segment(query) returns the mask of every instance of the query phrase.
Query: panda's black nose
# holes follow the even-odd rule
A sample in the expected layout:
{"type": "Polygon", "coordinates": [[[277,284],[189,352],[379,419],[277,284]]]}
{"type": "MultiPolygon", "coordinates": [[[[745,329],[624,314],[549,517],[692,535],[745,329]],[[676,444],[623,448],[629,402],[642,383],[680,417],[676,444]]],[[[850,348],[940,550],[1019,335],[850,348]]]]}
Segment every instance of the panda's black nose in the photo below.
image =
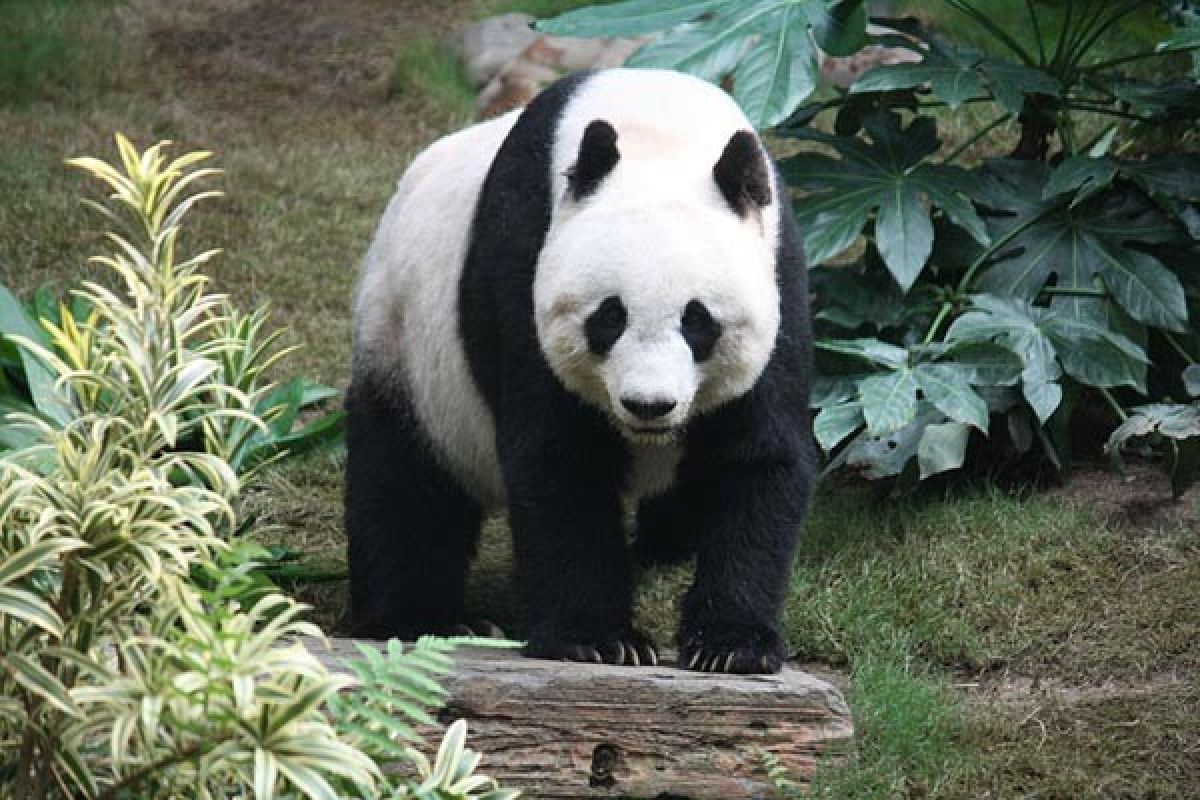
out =
{"type": "Polygon", "coordinates": [[[676,402],[669,400],[660,400],[646,402],[629,398],[622,398],[621,403],[628,411],[641,420],[649,421],[662,417],[670,413],[676,406],[676,402]]]}

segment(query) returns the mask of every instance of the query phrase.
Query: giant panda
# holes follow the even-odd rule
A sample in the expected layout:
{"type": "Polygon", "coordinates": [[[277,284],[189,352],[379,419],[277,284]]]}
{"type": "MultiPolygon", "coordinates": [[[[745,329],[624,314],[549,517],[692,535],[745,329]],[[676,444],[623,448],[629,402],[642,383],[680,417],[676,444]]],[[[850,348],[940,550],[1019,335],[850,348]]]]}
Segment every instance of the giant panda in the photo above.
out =
{"type": "Polygon", "coordinates": [[[635,551],[651,561],[696,556],[695,579],[682,602],[678,633],[679,665],[689,669],[749,673],[778,671],[785,655],[781,618],[794,547],[806,509],[814,467],[808,411],[810,344],[806,276],[788,195],[748,120],[725,92],[698,79],[670,71],[615,69],[568,76],[544,91],[525,108],[443,138],[421,153],[402,177],[366,256],[355,305],[355,342],[348,408],[347,515],[351,622],[356,636],[380,637],[450,632],[464,621],[464,582],[485,513],[505,509],[512,532],[514,569],[528,656],[633,665],[658,663],[657,649],[631,622],[635,551]]]}

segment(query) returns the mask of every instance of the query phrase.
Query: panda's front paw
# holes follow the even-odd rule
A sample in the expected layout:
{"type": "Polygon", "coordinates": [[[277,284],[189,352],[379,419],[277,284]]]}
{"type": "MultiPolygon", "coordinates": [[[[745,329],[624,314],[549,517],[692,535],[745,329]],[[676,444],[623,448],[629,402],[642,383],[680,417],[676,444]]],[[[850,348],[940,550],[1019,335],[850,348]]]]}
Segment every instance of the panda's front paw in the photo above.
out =
{"type": "Polygon", "coordinates": [[[629,630],[613,636],[602,637],[597,641],[579,642],[540,637],[531,639],[525,647],[525,655],[536,658],[630,666],[658,666],[657,650],[650,639],[636,630],[629,630]]]}
{"type": "Polygon", "coordinates": [[[777,631],[756,626],[716,624],[685,626],[680,635],[679,667],[695,671],[746,674],[766,674],[780,672],[785,654],[782,638],[777,631]]]}
{"type": "Polygon", "coordinates": [[[455,636],[459,636],[476,638],[507,639],[504,630],[491,621],[484,618],[477,618],[455,624],[450,632],[455,636]]]}

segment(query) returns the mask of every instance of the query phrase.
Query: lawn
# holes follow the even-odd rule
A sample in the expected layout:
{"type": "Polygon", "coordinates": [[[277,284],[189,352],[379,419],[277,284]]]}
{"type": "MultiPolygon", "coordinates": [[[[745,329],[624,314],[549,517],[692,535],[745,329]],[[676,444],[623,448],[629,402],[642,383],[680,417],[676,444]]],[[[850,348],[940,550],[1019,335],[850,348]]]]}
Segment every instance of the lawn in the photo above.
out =
{"type": "MultiPolygon", "coordinates": [[[[1200,540],[1192,498],[1173,503],[1160,472],[1148,465],[1123,476],[1088,468],[1050,490],[1009,492],[982,486],[900,500],[854,482],[831,481],[820,491],[799,557],[786,619],[797,660],[845,685],[861,735],[852,767],[819,775],[823,798],[1189,798],[1200,782],[1200,540]]],[[[483,12],[522,4],[495,0],[301,0],[57,1],[0,0],[0,86],[0,181],[0,281],[24,293],[48,282],[60,290],[96,272],[85,261],[101,247],[99,221],[78,202],[94,189],[62,164],[71,155],[113,156],[112,132],[124,131],[142,147],[166,137],[180,150],[214,150],[226,196],[195,213],[186,246],[224,249],[211,271],[217,285],[245,308],[267,303],[300,351],[286,369],[342,388],[349,377],[350,301],[358,264],[393,186],[409,159],[426,143],[471,119],[471,98],[441,44],[456,25],[483,12]],[[43,66],[26,70],[32,52],[43,66]]],[[[252,489],[248,501],[267,530],[262,535],[325,563],[342,561],[341,456],[325,453],[280,468],[252,489]]],[[[491,523],[472,585],[474,601],[502,621],[511,617],[505,526],[491,523]]],[[[643,626],[667,642],[686,568],[646,574],[638,612],[643,626]]],[[[323,624],[336,629],[343,607],[343,587],[335,582],[299,587],[323,624]]]]}

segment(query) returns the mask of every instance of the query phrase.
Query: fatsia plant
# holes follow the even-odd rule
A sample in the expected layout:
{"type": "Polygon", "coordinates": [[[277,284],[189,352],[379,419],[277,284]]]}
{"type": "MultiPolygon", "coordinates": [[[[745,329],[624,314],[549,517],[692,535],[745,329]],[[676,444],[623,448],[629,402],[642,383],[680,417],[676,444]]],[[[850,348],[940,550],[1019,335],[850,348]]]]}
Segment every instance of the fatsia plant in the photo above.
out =
{"type": "Polygon", "coordinates": [[[479,760],[463,748],[461,726],[449,732],[435,767],[405,738],[402,754],[420,777],[410,780],[384,775],[383,766],[394,760],[373,758],[403,728],[373,729],[369,720],[399,712],[420,723],[443,697],[435,680],[455,642],[427,641],[344,674],[331,673],[299,640],[321,641],[320,631],[300,618],[304,607],[272,590],[257,592],[252,603],[240,603],[244,567],[222,568],[219,558],[229,547],[223,534],[238,527],[235,499],[241,487],[225,422],[265,431],[271,423],[258,415],[243,370],[246,336],[208,335],[228,322],[245,323],[221,297],[206,293],[200,258],[179,258],[175,250],[185,213],[206,193],[187,193],[206,171],[192,169],[200,154],[167,160],[162,144],[139,154],[120,138],[124,172],[91,158],[76,162],[113,188],[109,218],[125,226],[102,263],[111,268],[122,289],[88,283],[80,293],[86,307],[44,324],[54,347],[40,345],[35,334],[12,338],[12,345],[37,358],[39,396],[57,415],[25,409],[8,412],[2,423],[23,443],[0,456],[0,795],[21,800],[105,800],[250,797],[322,800],[352,797],[513,797],[473,771],[479,760]],[[192,435],[208,443],[203,449],[178,446],[192,435]],[[198,568],[212,579],[205,589],[192,582],[198,568]]]}
{"type": "Polygon", "coordinates": [[[949,40],[915,19],[865,19],[860,4],[822,0],[648,3],[629,1],[569,13],[542,25],[557,33],[589,35],[668,31],[637,52],[635,65],[675,67],[728,83],[755,123],[788,143],[780,169],[796,192],[796,210],[812,272],[818,375],[814,399],[816,435],[834,466],[851,466],[873,477],[923,478],[963,466],[973,442],[1014,460],[1035,451],[1060,467],[1089,442],[1070,436],[1077,411],[1099,407],[1115,425],[1127,416],[1126,407],[1180,392],[1178,372],[1200,356],[1200,341],[1193,328],[1198,282],[1189,268],[1200,255],[1200,157],[1196,157],[1200,93],[1189,57],[1200,51],[1195,10],[1186,2],[1151,0],[1008,3],[1023,13],[1028,36],[994,22],[991,5],[973,0],[947,0],[935,14],[974,31],[974,47],[949,40]],[[819,46],[835,57],[864,43],[907,50],[911,57],[866,71],[845,90],[780,79],[794,61],[807,76],[819,46]],[[794,35],[768,34],[736,22],[784,12],[799,20],[794,35]],[[1160,43],[1144,47],[1115,33],[1135,17],[1160,26],[1160,43]],[[756,68],[764,47],[773,53],[776,80],[762,82],[756,68]]]}
{"type": "Polygon", "coordinates": [[[818,46],[828,53],[847,56],[866,44],[866,16],[862,0],[633,0],[614,4],[585,8],[538,24],[547,33],[571,36],[634,36],[665,31],[662,36],[643,46],[631,59],[628,66],[658,66],[688,72],[716,83],[730,77],[735,96],[753,122],[761,128],[778,124],[818,87],[818,46]]]}
{"type": "Polygon", "coordinates": [[[1123,423],[1113,431],[1106,444],[1106,451],[1114,458],[1119,460],[1123,449],[1144,438],[1157,439],[1166,443],[1173,492],[1177,498],[1195,481],[1197,472],[1200,468],[1200,401],[1195,400],[1200,396],[1200,366],[1192,365],[1183,373],[1183,382],[1192,403],[1156,403],[1137,406],[1123,423]]]}

